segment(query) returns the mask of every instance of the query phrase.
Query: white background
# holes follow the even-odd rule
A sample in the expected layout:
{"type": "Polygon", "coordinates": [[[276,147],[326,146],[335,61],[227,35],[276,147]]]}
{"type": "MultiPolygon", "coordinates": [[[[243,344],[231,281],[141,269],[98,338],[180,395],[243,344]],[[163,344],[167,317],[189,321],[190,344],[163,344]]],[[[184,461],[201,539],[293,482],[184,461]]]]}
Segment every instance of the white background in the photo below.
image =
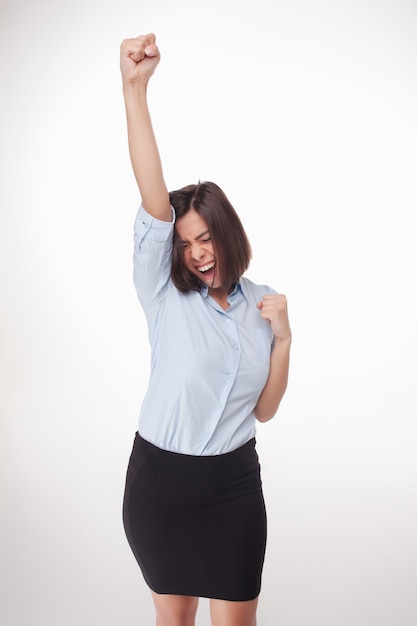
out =
{"type": "MultiPolygon", "coordinates": [[[[191,1],[1,0],[1,220],[0,241],[1,389],[2,623],[6,626],[141,626],[154,623],[152,601],[123,534],[121,511],[125,472],[148,374],[148,346],[144,319],[132,285],[132,228],[139,198],[129,163],[118,57],[121,39],[155,31],[163,57],[150,89],[153,118],[170,190],[204,178],[220,183],[239,212],[253,245],[254,259],[247,276],[287,294],[294,336],[289,389],[276,418],[257,430],[269,520],[269,536],[258,622],[262,626],[414,626],[417,620],[416,296],[417,120],[417,6],[413,0],[229,0],[191,1]]],[[[207,601],[202,601],[197,625],[209,625],[207,601]]]]}

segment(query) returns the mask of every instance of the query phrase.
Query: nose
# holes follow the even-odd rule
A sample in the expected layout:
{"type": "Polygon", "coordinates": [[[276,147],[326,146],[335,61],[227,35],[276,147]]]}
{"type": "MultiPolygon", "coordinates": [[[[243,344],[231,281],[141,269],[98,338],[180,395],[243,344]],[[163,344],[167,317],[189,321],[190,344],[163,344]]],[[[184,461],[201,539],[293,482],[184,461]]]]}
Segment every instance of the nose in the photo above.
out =
{"type": "Polygon", "coordinates": [[[204,256],[204,251],[201,246],[202,245],[198,242],[194,242],[191,246],[191,255],[194,260],[200,261],[204,256]]]}

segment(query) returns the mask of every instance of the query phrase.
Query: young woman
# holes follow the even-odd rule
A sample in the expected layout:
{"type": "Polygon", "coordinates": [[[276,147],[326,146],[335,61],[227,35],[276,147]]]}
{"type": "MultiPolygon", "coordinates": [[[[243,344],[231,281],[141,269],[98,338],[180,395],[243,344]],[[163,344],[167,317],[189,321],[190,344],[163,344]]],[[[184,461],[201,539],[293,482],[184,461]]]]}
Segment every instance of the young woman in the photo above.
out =
{"type": "Polygon", "coordinates": [[[199,596],[210,598],[212,626],[255,626],[266,541],[266,517],[255,438],[255,421],[264,422],[274,417],[287,386],[291,337],[286,298],[264,285],[257,285],[243,276],[250,262],[251,248],[239,218],[223,191],[212,182],[199,182],[168,194],[147,103],[147,84],[161,58],[153,33],[122,41],[120,60],[127,120],[130,155],[142,202],[135,223],[134,252],[134,283],[147,320],[151,352],[151,372],[148,390],[144,399],[127,472],[123,516],[127,538],[153,596],[159,626],[194,626],[199,596]]]}

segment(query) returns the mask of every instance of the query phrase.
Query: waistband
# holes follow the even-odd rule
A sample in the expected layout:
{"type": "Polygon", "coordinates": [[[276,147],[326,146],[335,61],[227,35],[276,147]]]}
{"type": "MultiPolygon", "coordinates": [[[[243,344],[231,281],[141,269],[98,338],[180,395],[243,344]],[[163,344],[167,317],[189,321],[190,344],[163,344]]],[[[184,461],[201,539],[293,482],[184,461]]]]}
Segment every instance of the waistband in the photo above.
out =
{"type": "Polygon", "coordinates": [[[225,460],[232,459],[235,457],[250,455],[252,451],[255,452],[256,441],[255,437],[251,438],[248,442],[236,449],[219,455],[191,455],[163,449],[144,439],[137,431],[135,437],[134,445],[139,447],[142,451],[151,455],[156,455],[167,458],[190,459],[213,460],[225,460]]]}

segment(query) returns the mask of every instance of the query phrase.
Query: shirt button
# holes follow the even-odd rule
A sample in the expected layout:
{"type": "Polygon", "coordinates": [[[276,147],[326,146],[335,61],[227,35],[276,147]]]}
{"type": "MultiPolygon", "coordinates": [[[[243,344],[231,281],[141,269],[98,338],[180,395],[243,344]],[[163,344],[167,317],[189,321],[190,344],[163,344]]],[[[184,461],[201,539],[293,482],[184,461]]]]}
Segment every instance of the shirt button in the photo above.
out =
{"type": "Polygon", "coordinates": [[[231,323],[231,319],[230,318],[226,318],[226,323],[229,324],[231,323]]]}

